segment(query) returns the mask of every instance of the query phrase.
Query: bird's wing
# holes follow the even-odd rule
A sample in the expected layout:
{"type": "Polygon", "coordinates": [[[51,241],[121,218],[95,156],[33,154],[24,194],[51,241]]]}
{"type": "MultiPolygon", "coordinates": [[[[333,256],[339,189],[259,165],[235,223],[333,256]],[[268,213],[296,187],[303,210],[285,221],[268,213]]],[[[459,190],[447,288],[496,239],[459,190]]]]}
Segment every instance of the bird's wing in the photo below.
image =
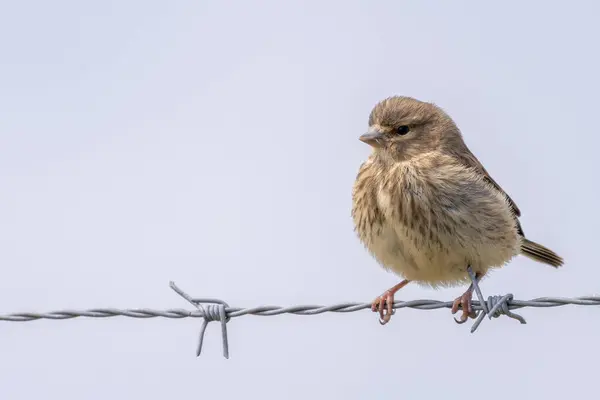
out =
{"type": "Polygon", "coordinates": [[[512,199],[502,188],[490,175],[473,153],[468,149],[465,144],[464,150],[466,150],[454,155],[466,166],[472,168],[482,174],[485,180],[491,184],[499,191],[505,196],[515,216],[519,233],[524,237],[524,234],[518,219],[521,215],[520,210],[516,204],[512,199]]]}

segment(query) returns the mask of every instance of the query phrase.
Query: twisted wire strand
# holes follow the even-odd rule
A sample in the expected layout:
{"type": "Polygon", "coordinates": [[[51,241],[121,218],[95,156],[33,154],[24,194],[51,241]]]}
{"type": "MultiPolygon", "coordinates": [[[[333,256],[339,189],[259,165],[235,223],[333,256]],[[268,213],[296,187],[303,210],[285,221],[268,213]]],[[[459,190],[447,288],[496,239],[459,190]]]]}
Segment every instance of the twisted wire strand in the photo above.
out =
{"type": "MultiPolygon", "coordinates": [[[[284,307],[272,305],[266,305],[250,308],[230,307],[224,300],[209,298],[193,298],[176,286],[174,282],[170,282],[170,288],[195,307],[197,310],[174,309],[160,310],[145,308],[128,309],[106,308],[97,308],[85,310],[62,310],[43,313],[25,312],[0,315],[0,321],[13,322],[25,322],[44,319],[55,320],[63,320],[81,317],[96,318],[106,318],[119,316],[142,319],[155,318],[169,318],[173,319],[192,318],[202,318],[196,355],[201,355],[204,336],[208,323],[212,321],[220,321],[223,347],[223,356],[229,359],[229,348],[227,334],[227,323],[230,319],[247,315],[270,316],[289,314],[306,316],[327,313],[346,313],[355,312],[371,308],[371,303],[346,302],[327,306],[319,305],[297,305],[284,307]]],[[[486,300],[483,296],[474,275],[469,267],[469,271],[478,300],[472,300],[472,308],[477,314],[471,329],[471,334],[479,327],[486,315],[490,319],[505,315],[523,324],[527,323],[523,317],[511,311],[525,307],[544,308],[569,305],[600,306],[600,296],[585,296],[573,298],[553,297],[544,297],[527,300],[514,300],[512,293],[501,296],[489,296],[486,300]]],[[[394,301],[393,310],[405,308],[428,310],[452,308],[453,302],[424,299],[407,301],[394,301]]]]}
{"type": "MultiPolygon", "coordinates": [[[[129,309],[105,308],[96,308],[85,310],[63,310],[47,312],[25,312],[5,314],[0,315],[0,321],[13,322],[25,322],[43,319],[56,320],[63,320],[81,317],[96,318],[104,318],[121,316],[126,317],[143,319],[154,318],[168,318],[172,319],[193,318],[205,318],[205,314],[201,310],[192,311],[181,309],[171,309],[161,310],[145,308],[129,309]]],[[[285,314],[304,315],[314,315],[326,313],[350,313],[372,308],[370,303],[347,302],[327,306],[319,305],[298,305],[285,307],[273,305],[267,305],[249,308],[235,307],[225,307],[227,317],[234,318],[247,315],[266,316],[272,316],[285,314]]],[[[584,296],[575,298],[553,297],[544,297],[527,300],[509,300],[508,309],[513,310],[527,307],[540,308],[549,308],[570,305],[593,306],[600,306],[600,296],[584,296]]],[[[432,310],[452,307],[452,302],[426,299],[406,301],[395,301],[393,308],[397,309],[408,308],[420,310],[432,310]]],[[[479,311],[484,310],[478,300],[472,300],[473,310],[479,311]]]]}

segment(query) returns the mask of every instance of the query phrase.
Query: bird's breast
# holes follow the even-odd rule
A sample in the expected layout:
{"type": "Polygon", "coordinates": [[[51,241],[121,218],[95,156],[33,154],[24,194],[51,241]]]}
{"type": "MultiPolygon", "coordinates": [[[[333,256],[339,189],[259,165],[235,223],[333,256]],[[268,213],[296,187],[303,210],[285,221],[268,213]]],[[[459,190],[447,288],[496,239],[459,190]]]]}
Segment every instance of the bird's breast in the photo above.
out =
{"type": "Polygon", "coordinates": [[[519,241],[514,220],[505,198],[468,169],[452,164],[430,168],[427,163],[406,163],[397,164],[384,171],[359,173],[353,194],[353,214],[356,230],[361,240],[381,265],[409,279],[424,282],[434,286],[461,283],[467,279],[466,268],[469,264],[476,270],[486,271],[489,267],[500,266],[518,253],[519,241]]]}

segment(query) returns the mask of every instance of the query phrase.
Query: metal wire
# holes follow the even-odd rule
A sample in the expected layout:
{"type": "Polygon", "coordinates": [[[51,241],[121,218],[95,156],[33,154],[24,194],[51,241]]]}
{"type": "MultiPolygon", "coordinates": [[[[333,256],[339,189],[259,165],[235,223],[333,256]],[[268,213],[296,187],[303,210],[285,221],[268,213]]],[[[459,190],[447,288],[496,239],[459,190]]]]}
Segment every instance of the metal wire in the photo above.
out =
{"type": "MultiPolygon", "coordinates": [[[[284,314],[305,315],[314,315],[331,312],[336,313],[349,313],[372,308],[370,303],[347,302],[327,306],[317,305],[298,305],[285,307],[270,305],[249,308],[231,307],[223,301],[218,299],[192,298],[180,289],[172,281],[169,286],[197,309],[193,311],[178,309],[157,310],[144,308],[132,309],[98,308],[85,310],[62,310],[43,313],[31,312],[25,312],[0,315],[0,321],[15,322],[25,322],[44,319],[55,320],[63,320],[81,317],[96,318],[104,318],[120,316],[134,318],[169,318],[173,319],[190,318],[200,318],[204,320],[200,331],[197,355],[201,353],[204,333],[209,322],[214,321],[220,321],[221,325],[224,358],[229,358],[227,334],[227,323],[230,319],[246,315],[271,316],[284,314]]],[[[486,315],[491,319],[504,315],[517,320],[522,324],[527,323],[523,317],[510,311],[526,307],[545,308],[569,305],[600,306],[600,296],[586,296],[573,298],[551,297],[544,297],[527,300],[515,300],[512,294],[501,296],[489,296],[486,301],[483,297],[475,282],[476,293],[479,300],[473,300],[472,305],[473,310],[479,312],[471,329],[472,334],[478,328],[486,315]]],[[[452,307],[453,301],[443,301],[422,299],[409,301],[394,301],[393,310],[405,308],[424,310],[432,310],[452,307]]]]}
{"type": "MultiPolygon", "coordinates": [[[[133,309],[96,308],[85,310],[62,310],[43,313],[31,312],[13,313],[0,315],[0,321],[15,322],[25,322],[44,319],[55,320],[63,320],[81,317],[96,318],[103,318],[120,316],[144,319],[161,317],[173,319],[192,318],[204,318],[202,311],[191,311],[183,309],[172,309],[160,310],[143,308],[133,309]]],[[[233,318],[247,315],[266,316],[272,316],[284,314],[305,315],[315,315],[329,312],[336,313],[347,313],[359,311],[371,308],[371,303],[346,302],[327,306],[319,305],[300,305],[285,307],[272,305],[268,305],[250,308],[230,307],[225,307],[225,311],[228,317],[233,318]]],[[[574,298],[544,297],[527,300],[510,300],[508,304],[509,310],[531,307],[539,308],[556,307],[568,305],[595,306],[600,306],[600,296],[587,296],[574,298]]],[[[435,300],[422,299],[422,300],[401,301],[396,300],[393,309],[408,308],[422,310],[432,310],[452,307],[452,302],[447,302],[435,300]]],[[[473,310],[482,310],[478,300],[473,300],[473,310]]]]}

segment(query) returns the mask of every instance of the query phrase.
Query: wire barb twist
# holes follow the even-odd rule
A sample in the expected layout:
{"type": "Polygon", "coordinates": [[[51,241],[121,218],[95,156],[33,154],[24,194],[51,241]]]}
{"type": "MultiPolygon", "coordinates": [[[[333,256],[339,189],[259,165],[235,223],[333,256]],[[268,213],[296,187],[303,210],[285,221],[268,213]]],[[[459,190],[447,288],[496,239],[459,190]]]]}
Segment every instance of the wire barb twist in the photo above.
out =
{"type": "Polygon", "coordinates": [[[467,270],[480,304],[481,309],[476,317],[476,321],[472,325],[470,332],[474,333],[479,327],[486,315],[488,315],[489,319],[496,318],[502,315],[504,315],[517,320],[522,324],[526,324],[526,320],[521,316],[510,311],[510,303],[514,298],[513,294],[507,294],[503,296],[489,296],[486,303],[480,288],[478,280],[470,265],[467,270]]]}
{"type": "Polygon", "coordinates": [[[197,299],[192,298],[178,287],[177,287],[172,280],[169,285],[174,291],[202,312],[203,322],[199,333],[199,337],[196,355],[198,357],[200,356],[203,344],[204,335],[209,322],[214,321],[221,321],[221,326],[223,349],[223,355],[227,360],[229,357],[229,349],[227,331],[227,322],[229,322],[230,318],[227,314],[226,308],[229,307],[227,303],[218,299],[201,298],[197,299]]]}

